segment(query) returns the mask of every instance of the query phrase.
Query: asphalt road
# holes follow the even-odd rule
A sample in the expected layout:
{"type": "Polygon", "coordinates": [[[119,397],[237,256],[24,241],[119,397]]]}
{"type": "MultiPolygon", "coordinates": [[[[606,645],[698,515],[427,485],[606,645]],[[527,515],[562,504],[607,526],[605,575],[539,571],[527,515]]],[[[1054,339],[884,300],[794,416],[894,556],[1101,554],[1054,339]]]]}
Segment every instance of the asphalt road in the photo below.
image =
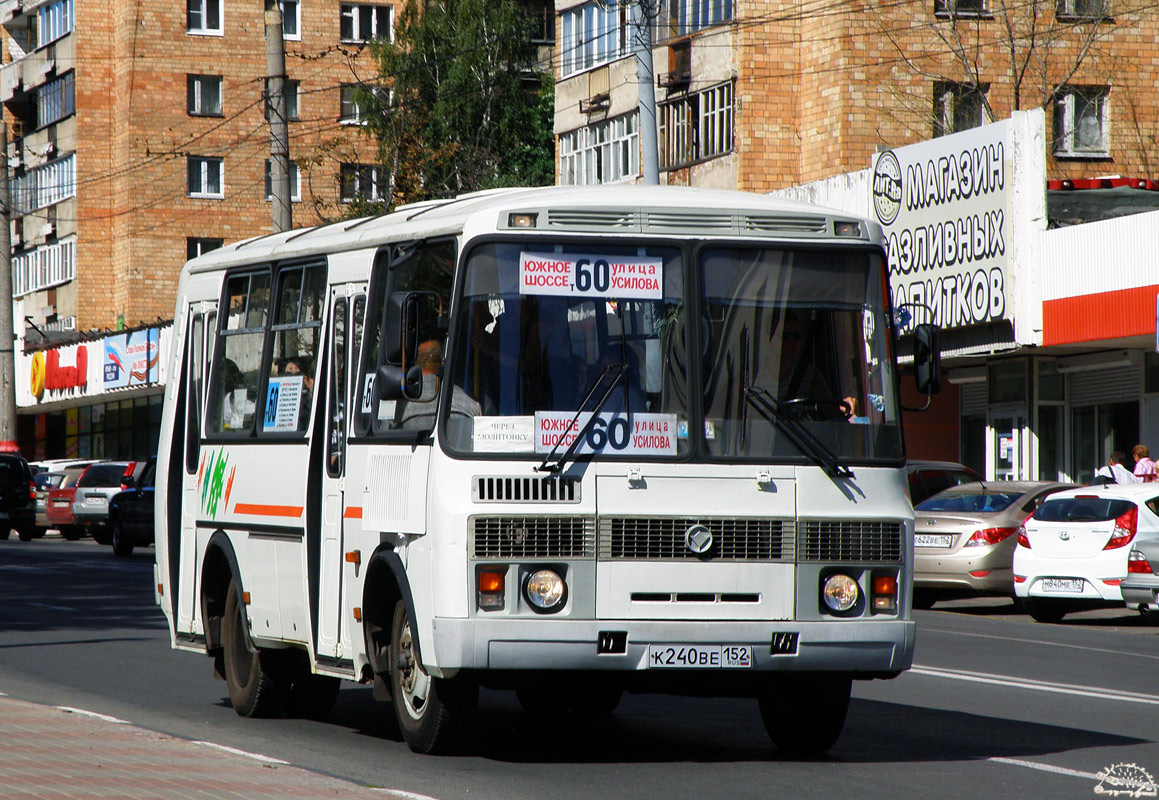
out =
{"type": "Polygon", "coordinates": [[[857,683],[844,733],[827,758],[810,762],[785,761],[769,743],[753,702],[628,695],[611,719],[595,724],[524,714],[510,693],[483,692],[480,736],[474,753],[454,759],[414,756],[397,735],[389,705],[375,703],[366,687],[346,685],[328,721],[242,719],[231,710],[224,683],[213,679],[208,659],[170,649],[163,619],[152,599],[152,551],[144,548],[129,559],[115,558],[108,547],[50,539],[26,542],[0,541],[0,691],[19,699],[86,709],[173,735],[231,746],[358,782],[448,800],[475,798],[751,798],[839,796],[874,797],[910,794],[933,798],[1089,797],[1097,793],[1101,774],[1118,765],[1132,765],[1159,777],[1159,626],[1124,608],[1074,614],[1059,625],[1036,624],[1003,599],[959,600],[920,613],[915,669],[893,681],[857,683]]]}

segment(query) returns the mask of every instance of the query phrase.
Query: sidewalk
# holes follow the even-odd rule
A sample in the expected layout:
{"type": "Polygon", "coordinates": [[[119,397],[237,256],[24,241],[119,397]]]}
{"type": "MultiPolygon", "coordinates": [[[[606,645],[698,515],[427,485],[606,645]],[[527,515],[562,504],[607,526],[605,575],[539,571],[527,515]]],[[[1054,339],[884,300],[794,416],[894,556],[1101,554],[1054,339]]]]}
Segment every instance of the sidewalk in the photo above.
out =
{"type": "Polygon", "coordinates": [[[122,800],[264,800],[268,798],[350,800],[415,800],[415,794],[376,789],[314,773],[274,759],[263,759],[203,743],[180,739],[95,715],[20,701],[0,695],[0,797],[4,800],[86,800],[90,798],[114,798],[122,800]]]}

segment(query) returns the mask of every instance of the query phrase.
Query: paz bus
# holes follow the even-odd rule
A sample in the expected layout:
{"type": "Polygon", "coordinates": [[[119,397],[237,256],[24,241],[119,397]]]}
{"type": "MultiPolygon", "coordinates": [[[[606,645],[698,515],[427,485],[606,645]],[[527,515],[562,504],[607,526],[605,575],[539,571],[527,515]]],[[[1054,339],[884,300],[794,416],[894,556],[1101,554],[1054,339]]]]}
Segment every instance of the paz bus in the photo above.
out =
{"type": "MultiPolygon", "coordinates": [[[[241,716],[327,715],[343,680],[373,685],[375,699],[391,700],[406,744],[422,753],[447,753],[469,744],[480,688],[513,690],[526,710],[590,715],[611,713],[625,691],[754,698],[771,741],[788,754],[816,754],[831,747],[843,727],[853,680],[891,678],[910,667],[916,636],[911,610],[913,520],[906,491],[897,361],[898,311],[892,308],[880,227],[836,211],[745,193],[631,185],[499,190],[400,207],[392,213],[251,238],[192,259],[180,275],[157,470],[156,591],[175,648],[208,655],[241,716]]],[[[937,382],[936,331],[917,328],[914,361],[919,385],[937,382]]]]}

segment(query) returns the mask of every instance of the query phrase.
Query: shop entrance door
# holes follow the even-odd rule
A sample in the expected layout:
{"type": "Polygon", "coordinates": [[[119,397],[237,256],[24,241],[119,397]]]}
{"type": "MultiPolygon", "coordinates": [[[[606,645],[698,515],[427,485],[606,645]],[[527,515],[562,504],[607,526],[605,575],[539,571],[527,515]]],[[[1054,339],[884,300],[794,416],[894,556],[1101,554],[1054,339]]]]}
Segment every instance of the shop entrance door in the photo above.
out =
{"type": "Polygon", "coordinates": [[[993,412],[990,418],[990,449],[988,460],[994,480],[1018,480],[1027,478],[1028,467],[1024,443],[1024,437],[1026,425],[1026,415],[1024,410],[993,412]]]}
{"type": "Polygon", "coordinates": [[[1109,455],[1116,450],[1124,451],[1127,469],[1133,469],[1133,460],[1130,456],[1131,449],[1139,442],[1139,401],[1117,402],[1075,408],[1072,412],[1072,438],[1073,446],[1070,478],[1079,483],[1087,483],[1092,480],[1094,471],[1107,463],[1109,455]]]}

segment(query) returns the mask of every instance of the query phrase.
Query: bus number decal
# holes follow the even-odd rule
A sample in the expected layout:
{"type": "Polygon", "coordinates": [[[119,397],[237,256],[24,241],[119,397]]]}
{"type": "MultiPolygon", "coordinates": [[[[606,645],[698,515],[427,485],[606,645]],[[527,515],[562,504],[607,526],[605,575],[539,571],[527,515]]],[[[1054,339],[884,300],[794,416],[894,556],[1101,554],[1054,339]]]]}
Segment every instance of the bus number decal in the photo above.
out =
{"type": "Polygon", "coordinates": [[[519,290],[521,294],[631,298],[642,299],[663,299],[663,260],[658,258],[602,256],[579,256],[563,254],[535,254],[521,252],[519,290]]]}
{"type": "MultiPolygon", "coordinates": [[[[628,416],[622,413],[601,413],[590,425],[583,440],[576,449],[576,453],[594,453],[598,452],[622,454],[675,455],[678,426],[676,415],[639,413],[628,416]]],[[[589,411],[577,416],[568,412],[537,412],[535,416],[535,453],[549,453],[558,446],[560,452],[570,447],[592,416],[589,411]]]]}

